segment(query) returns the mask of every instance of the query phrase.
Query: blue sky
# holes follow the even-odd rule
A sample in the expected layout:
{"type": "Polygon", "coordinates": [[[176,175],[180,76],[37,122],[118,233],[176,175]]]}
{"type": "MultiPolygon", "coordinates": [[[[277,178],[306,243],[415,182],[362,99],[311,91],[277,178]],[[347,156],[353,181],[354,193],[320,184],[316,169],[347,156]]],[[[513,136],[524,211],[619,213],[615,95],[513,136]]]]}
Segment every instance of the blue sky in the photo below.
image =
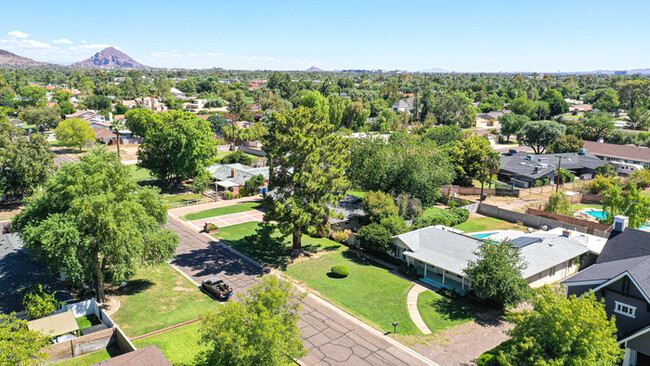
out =
{"type": "Polygon", "coordinates": [[[414,71],[435,68],[457,71],[537,71],[542,72],[650,68],[650,1],[579,1],[567,0],[471,1],[467,0],[427,1],[271,1],[100,1],[19,1],[3,0],[0,27],[0,48],[41,61],[68,63],[84,59],[108,45],[115,46],[146,65],[163,67],[300,70],[314,65],[326,70],[345,69],[396,69],[414,71]]]}

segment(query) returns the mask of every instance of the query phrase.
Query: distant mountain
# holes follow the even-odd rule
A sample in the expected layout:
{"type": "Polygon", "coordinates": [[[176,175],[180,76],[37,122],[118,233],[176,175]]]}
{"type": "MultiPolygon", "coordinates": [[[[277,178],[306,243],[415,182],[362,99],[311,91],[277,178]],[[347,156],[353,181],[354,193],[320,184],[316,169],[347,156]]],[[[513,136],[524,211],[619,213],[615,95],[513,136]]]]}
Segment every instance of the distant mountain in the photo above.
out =
{"type": "Polygon", "coordinates": [[[646,75],[650,75],[650,68],[645,68],[647,69],[637,69],[629,70],[627,71],[627,75],[639,74],[646,75]]]}
{"type": "Polygon", "coordinates": [[[124,53],[112,47],[108,47],[97,53],[88,59],[74,63],[70,66],[77,67],[88,67],[111,68],[146,68],[148,67],[139,63],[124,53]]]}
{"type": "Polygon", "coordinates": [[[29,58],[17,55],[8,51],[0,49],[0,67],[13,66],[19,66],[23,67],[28,66],[42,66],[47,65],[47,63],[39,62],[29,58]]]}
{"type": "Polygon", "coordinates": [[[425,73],[445,73],[450,72],[446,70],[441,68],[432,68],[430,69],[423,70],[420,72],[425,73]]]}
{"type": "Polygon", "coordinates": [[[309,72],[320,72],[325,71],[315,66],[313,66],[311,67],[305,71],[309,72]]]}

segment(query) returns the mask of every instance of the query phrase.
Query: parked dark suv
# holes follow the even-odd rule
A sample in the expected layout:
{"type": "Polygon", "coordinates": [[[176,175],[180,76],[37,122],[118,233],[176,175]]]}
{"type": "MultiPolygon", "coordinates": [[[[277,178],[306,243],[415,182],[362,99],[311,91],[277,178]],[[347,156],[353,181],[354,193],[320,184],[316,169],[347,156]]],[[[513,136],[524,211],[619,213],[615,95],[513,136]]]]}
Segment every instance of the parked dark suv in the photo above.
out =
{"type": "Polygon", "coordinates": [[[226,300],[232,296],[233,289],[229,286],[219,277],[210,277],[202,282],[202,286],[207,292],[212,294],[220,300],[226,300]]]}

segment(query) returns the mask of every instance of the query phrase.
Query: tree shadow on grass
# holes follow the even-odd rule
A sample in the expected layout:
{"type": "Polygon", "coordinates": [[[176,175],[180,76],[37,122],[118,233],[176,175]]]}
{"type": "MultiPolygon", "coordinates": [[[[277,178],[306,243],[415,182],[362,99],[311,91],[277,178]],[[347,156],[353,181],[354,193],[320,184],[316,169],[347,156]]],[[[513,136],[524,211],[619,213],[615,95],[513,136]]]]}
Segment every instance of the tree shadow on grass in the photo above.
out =
{"type": "Polygon", "coordinates": [[[382,268],[386,268],[375,262],[356,253],[352,250],[348,249],[342,252],[343,257],[358,265],[365,266],[374,266],[382,268]]]}
{"type": "Polygon", "coordinates": [[[154,285],[152,281],[144,279],[136,279],[127,282],[126,286],[116,287],[113,288],[108,291],[111,295],[122,296],[130,296],[144,291],[148,289],[154,285]]]}
{"type": "Polygon", "coordinates": [[[504,312],[503,311],[478,302],[467,297],[456,296],[450,297],[441,295],[441,297],[430,302],[427,306],[431,306],[444,320],[457,321],[470,319],[474,319],[476,323],[482,326],[498,326],[502,324],[504,312]]]}

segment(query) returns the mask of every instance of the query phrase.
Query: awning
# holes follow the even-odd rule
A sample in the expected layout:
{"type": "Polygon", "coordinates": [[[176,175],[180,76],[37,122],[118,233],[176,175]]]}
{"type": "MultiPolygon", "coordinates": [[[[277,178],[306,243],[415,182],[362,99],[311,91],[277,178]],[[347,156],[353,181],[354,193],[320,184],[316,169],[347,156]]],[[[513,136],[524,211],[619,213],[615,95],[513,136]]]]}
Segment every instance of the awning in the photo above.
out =
{"type": "Polygon", "coordinates": [[[73,312],[71,311],[64,312],[52,315],[42,318],[34,320],[28,322],[28,328],[31,330],[38,331],[48,336],[54,337],[76,331],[80,329],[77,323],[73,312]]]}
{"type": "Polygon", "coordinates": [[[217,181],[216,184],[221,187],[228,188],[235,187],[239,187],[239,184],[236,183],[228,180],[223,180],[225,181],[217,181]]]}

